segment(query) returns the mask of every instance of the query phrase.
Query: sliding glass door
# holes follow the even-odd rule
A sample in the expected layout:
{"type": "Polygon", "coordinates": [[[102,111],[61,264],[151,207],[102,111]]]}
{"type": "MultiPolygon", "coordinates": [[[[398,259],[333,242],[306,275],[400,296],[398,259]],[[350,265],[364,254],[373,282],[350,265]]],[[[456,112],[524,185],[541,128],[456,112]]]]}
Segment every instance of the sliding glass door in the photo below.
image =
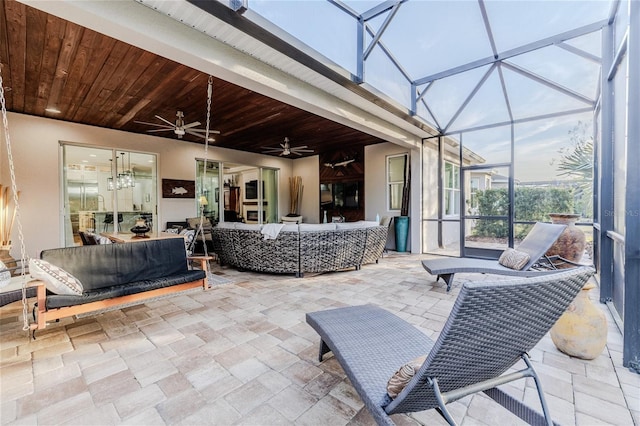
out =
{"type": "Polygon", "coordinates": [[[204,167],[204,160],[196,159],[196,172],[197,210],[195,214],[199,216],[202,210],[213,224],[221,221],[228,222],[263,223],[279,223],[278,198],[278,170],[231,163],[225,163],[213,161],[207,161],[206,173],[204,167]]]}
{"type": "Polygon", "coordinates": [[[156,155],[67,144],[62,144],[62,202],[63,208],[61,216],[63,234],[62,241],[64,246],[82,245],[79,232],[99,233],[104,232],[127,232],[134,226],[137,219],[143,218],[152,229],[157,221],[157,186],[156,155]]]}

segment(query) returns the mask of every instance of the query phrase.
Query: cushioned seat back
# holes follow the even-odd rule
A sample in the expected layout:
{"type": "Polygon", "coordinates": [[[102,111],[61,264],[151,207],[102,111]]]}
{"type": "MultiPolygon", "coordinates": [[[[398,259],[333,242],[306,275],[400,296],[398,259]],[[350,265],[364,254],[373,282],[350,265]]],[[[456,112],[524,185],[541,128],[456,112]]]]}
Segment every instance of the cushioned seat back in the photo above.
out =
{"type": "Polygon", "coordinates": [[[520,269],[525,271],[529,269],[532,265],[538,261],[555,242],[566,227],[566,225],[537,222],[517,248],[518,251],[525,252],[530,256],[528,262],[520,269]]]}
{"type": "Polygon", "coordinates": [[[143,241],[128,243],[73,247],[45,250],[41,253],[41,258],[63,269],[78,278],[83,285],[85,292],[100,288],[125,284],[138,281],[166,277],[183,273],[188,270],[184,242],[182,238],[143,241]]]}

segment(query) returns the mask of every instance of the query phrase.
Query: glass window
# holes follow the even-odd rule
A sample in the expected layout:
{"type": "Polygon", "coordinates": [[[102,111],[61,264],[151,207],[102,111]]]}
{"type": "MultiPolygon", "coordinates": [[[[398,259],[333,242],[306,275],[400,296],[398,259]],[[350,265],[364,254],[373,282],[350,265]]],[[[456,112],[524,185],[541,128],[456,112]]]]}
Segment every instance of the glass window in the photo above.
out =
{"type": "Polygon", "coordinates": [[[209,218],[211,223],[217,223],[220,219],[220,211],[219,206],[220,204],[219,163],[208,160],[206,164],[206,173],[204,167],[204,160],[197,159],[196,162],[196,187],[198,210],[195,216],[199,216],[202,210],[205,217],[209,218]]]}
{"type": "Polygon", "coordinates": [[[80,232],[93,233],[121,231],[126,232],[135,225],[139,219],[144,219],[147,225],[155,231],[157,203],[157,186],[156,155],[68,144],[64,143],[62,147],[63,204],[64,246],[71,246],[83,244],[80,232]]]}
{"type": "Polygon", "coordinates": [[[470,210],[471,208],[470,214],[476,214],[478,206],[478,193],[480,186],[480,178],[475,177],[470,179],[470,210]]]}
{"type": "Polygon", "coordinates": [[[456,215],[460,215],[460,167],[452,163],[445,162],[444,193],[444,214],[447,216],[456,215]]]}
{"type": "Polygon", "coordinates": [[[405,170],[408,159],[407,154],[399,154],[401,155],[387,156],[387,186],[388,190],[387,203],[387,210],[401,210],[403,190],[405,178],[405,170]]]}

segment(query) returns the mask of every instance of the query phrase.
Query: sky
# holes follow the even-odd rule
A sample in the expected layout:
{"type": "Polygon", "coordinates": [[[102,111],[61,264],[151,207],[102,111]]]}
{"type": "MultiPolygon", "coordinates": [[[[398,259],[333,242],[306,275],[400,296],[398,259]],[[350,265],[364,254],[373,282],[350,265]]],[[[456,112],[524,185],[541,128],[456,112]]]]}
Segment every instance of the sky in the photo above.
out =
{"type": "MultiPolygon", "coordinates": [[[[515,120],[540,115],[592,106],[588,101],[595,101],[600,75],[600,33],[596,32],[569,40],[563,45],[549,46],[508,59],[509,66],[491,69],[489,65],[434,81],[424,96],[428,108],[420,104],[416,113],[429,123],[453,131],[509,120],[509,108],[515,120]],[[585,99],[576,99],[522,75],[521,71],[534,73],[544,80],[555,82],[585,99]],[[466,108],[457,113],[466,101],[466,108]],[[477,87],[484,77],[486,82],[477,87]],[[584,54],[575,54],[576,48],[584,54]],[[475,89],[475,95],[468,99],[475,89]]],[[[412,81],[423,78],[478,60],[494,56],[492,47],[479,2],[474,0],[449,0],[445,1],[409,0],[401,5],[381,37],[382,43],[412,81]]],[[[606,19],[610,11],[610,0],[536,0],[484,0],[485,9],[496,52],[501,53],[606,19]]],[[[248,7],[352,73],[356,74],[357,30],[356,19],[329,2],[322,0],[293,1],[267,0],[250,0],[248,7]]],[[[577,116],[564,116],[537,121],[516,126],[516,161],[518,180],[537,181],[557,175],[551,159],[569,140],[568,131],[580,121],[591,120],[590,114],[577,116]]],[[[365,63],[364,81],[410,109],[411,85],[380,47],[375,46],[365,63]]],[[[507,141],[496,139],[495,132],[478,132],[462,139],[474,141],[469,147],[490,161],[502,161],[510,156],[507,141]]],[[[363,13],[379,2],[346,0],[345,4],[357,13],[363,13]]],[[[386,14],[366,21],[372,32],[377,33],[387,18],[386,14]]],[[[370,43],[372,36],[368,35],[364,43],[370,43]]]]}

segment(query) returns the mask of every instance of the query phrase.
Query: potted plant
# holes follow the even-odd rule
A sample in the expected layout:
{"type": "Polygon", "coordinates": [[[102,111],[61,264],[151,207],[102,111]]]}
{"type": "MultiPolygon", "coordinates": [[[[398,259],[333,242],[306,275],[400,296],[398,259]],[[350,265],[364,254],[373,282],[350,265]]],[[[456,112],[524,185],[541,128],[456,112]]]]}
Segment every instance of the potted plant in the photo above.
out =
{"type": "Polygon", "coordinates": [[[394,224],[396,247],[396,251],[401,252],[406,252],[406,248],[408,236],[409,224],[409,218],[408,214],[409,210],[411,176],[411,174],[408,154],[404,158],[404,164],[403,181],[402,196],[400,216],[396,216],[394,219],[394,224]]]}

